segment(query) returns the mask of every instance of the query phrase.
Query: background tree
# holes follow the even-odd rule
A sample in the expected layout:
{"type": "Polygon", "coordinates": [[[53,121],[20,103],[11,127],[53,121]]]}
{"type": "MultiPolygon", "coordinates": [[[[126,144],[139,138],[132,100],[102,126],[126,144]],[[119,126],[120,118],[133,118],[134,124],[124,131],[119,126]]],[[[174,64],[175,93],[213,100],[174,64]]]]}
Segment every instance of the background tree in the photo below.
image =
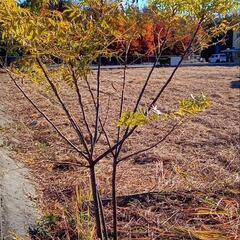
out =
{"type": "Polygon", "coordinates": [[[20,1],[20,6],[25,8],[29,8],[35,11],[39,11],[43,6],[62,11],[66,8],[67,5],[70,5],[74,2],[71,0],[45,0],[47,1],[39,0],[26,0],[21,2],[20,1]]]}

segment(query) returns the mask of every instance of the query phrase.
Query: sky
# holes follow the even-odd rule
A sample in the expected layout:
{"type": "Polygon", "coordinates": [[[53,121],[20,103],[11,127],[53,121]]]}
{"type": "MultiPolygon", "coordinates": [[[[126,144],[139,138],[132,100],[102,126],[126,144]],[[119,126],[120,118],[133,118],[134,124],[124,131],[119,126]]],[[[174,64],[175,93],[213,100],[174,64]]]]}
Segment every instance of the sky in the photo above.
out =
{"type": "MultiPolygon", "coordinates": [[[[141,8],[145,6],[146,6],[147,0],[138,0],[138,4],[140,8],[141,6],[141,8]]],[[[130,2],[131,0],[128,1],[130,2]]]]}
{"type": "Polygon", "coordinates": [[[139,7],[141,7],[141,8],[145,6],[146,6],[147,0],[139,0],[139,7]]]}

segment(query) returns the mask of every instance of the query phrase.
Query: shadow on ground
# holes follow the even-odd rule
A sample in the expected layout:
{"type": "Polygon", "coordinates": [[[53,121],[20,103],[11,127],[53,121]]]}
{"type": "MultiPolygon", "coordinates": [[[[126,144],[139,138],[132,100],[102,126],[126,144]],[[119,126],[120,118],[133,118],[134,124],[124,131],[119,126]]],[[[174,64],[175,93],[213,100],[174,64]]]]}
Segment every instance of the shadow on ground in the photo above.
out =
{"type": "Polygon", "coordinates": [[[230,86],[232,87],[230,88],[240,88],[240,80],[235,80],[237,81],[232,81],[230,86]]]}

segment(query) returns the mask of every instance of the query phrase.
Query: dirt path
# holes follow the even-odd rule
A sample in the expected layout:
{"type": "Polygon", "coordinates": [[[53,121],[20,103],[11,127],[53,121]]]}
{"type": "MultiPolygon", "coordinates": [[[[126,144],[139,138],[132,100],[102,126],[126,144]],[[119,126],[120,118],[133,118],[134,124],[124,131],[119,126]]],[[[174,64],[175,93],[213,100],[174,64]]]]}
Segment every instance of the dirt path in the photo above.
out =
{"type": "MultiPolygon", "coordinates": [[[[30,196],[34,195],[34,189],[30,182],[25,176],[29,175],[27,169],[23,165],[18,163],[10,158],[10,150],[5,146],[3,138],[1,132],[11,121],[6,117],[6,113],[4,111],[4,106],[0,106],[0,197],[1,201],[0,210],[0,240],[10,240],[14,238],[12,236],[15,232],[18,236],[25,237],[29,224],[33,223],[37,215],[35,210],[34,203],[30,200],[30,196]]],[[[0,100],[3,96],[2,88],[0,88],[0,100]]],[[[0,101],[0,102],[1,104],[5,101],[0,101]]]]}

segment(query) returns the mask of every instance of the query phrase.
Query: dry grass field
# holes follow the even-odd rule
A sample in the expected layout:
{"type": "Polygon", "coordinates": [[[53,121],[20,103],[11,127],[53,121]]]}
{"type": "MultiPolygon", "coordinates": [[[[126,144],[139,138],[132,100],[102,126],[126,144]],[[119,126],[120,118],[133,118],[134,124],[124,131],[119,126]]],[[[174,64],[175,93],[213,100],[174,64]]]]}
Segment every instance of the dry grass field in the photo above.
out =
{"type": "MultiPolygon", "coordinates": [[[[240,239],[240,159],[239,155],[240,119],[240,93],[239,85],[240,69],[236,67],[181,67],[174,80],[162,96],[157,105],[162,112],[168,112],[176,109],[179,100],[194,94],[204,93],[212,102],[211,108],[187,121],[161,144],[157,148],[139,155],[119,165],[117,178],[118,182],[118,196],[145,193],[150,193],[131,197],[119,202],[119,217],[120,239],[194,239],[207,240],[240,239]]],[[[65,211],[71,212],[70,207],[74,200],[76,185],[87,190],[88,183],[87,170],[81,168],[76,164],[78,157],[64,142],[60,140],[53,130],[44,120],[23,98],[5,74],[0,74],[1,83],[0,94],[4,94],[4,99],[2,104],[6,106],[8,114],[12,116],[15,121],[10,128],[5,130],[10,137],[8,143],[16,152],[15,158],[29,166],[38,192],[37,198],[40,207],[45,214],[51,213],[62,216],[65,211]]],[[[117,112],[122,79],[122,70],[102,70],[101,101],[103,105],[101,112],[102,119],[108,116],[106,127],[112,141],[116,138],[117,112]]],[[[46,110],[52,120],[75,142],[76,138],[58,105],[52,95],[43,89],[37,90],[31,84],[23,83],[24,87],[41,108],[46,110]]],[[[140,127],[124,146],[122,156],[142,148],[160,139],[171,126],[171,122],[157,122],[147,127],[140,127]]],[[[150,69],[127,69],[126,110],[131,110],[135,104],[134,100],[138,94],[150,69]]],[[[152,76],[151,83],[141,104],[142,107],[146,106],[155,95],[160,87],[171,73],[172,68],[157,68],[152,76]]],[[[98,165],[98,177],[101,188],[101,194],[103,198],[109,198],[111,191],[110,187],[111,169],[111,154],[98,165]]],[[[75,93],[60,86],[62,96],[77,119],[78,109],[75,93]]],[[[66,216],[64,221],[60,220],[56,223],[58,231],[52,239],[68,239],[59,237],[68,231],[69,236],[74,236],[74,231],[66,216]]],[[[85,90],[84,103],[90,116],[92,107],[90,95],[85,90]]],[[[102,137],[96,152],[102,152],[106,146],[106,141],[102,137]]],[[[95,72],[90,77],[92,89],[96,89],[95,84],[95,72]]],[[[110,227],[111,215],[106,218],[110,227]]],[[[81,82],[80,87],[86,89],[85,85],[81,82]]],[[[110,212],[107,206],[105,212],[110,212]]]]}

